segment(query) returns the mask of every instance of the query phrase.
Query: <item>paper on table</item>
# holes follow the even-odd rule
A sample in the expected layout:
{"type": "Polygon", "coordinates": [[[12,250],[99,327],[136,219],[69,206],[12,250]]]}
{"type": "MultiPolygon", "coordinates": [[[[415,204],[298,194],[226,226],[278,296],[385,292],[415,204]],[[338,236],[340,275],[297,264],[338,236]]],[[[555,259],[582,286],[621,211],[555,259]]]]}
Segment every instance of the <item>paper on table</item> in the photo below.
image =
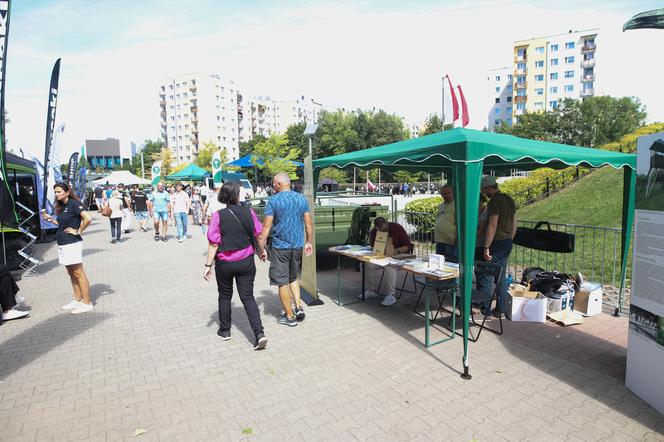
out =
{"type": "Polygon", "coordinates": [[[384,267],[388,265],[393,264],[397,262],[398,261],[393,259],[393,258],[388,257],[386,258],[370,259],[369,263],[377,265],[381,267],[384,267]]]}

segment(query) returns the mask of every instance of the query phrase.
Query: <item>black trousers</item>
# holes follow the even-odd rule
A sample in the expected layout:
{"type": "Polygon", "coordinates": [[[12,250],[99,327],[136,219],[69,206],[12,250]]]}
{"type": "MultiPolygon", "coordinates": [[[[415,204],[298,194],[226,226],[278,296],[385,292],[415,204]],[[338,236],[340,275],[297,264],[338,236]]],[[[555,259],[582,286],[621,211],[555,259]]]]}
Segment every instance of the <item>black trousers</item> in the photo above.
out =
{"type": "Polygon", "coordinates": [[[233,262],[223,261],[216,261],[215,265],[215,269],[219,298],[218,296],[220,327],[220,331],[230,331],[231,327],[231,300],[233,292],[233,280],[236,280],[238,292],[248,318],[251,327],[255,335],[263,333],[263,328],[258,308],[253,293],[256,270],[253,253],[252,255],[242,260],[233,262]]]}
{"type": "Polygon", "coordinates": [[[109,218],[110,222],[111,230],[111,236],[112,240],[113,238],[119,241],[121,237],[122,228],[121,230],[122,218],[120,217],[116,218],[109,218]]]}

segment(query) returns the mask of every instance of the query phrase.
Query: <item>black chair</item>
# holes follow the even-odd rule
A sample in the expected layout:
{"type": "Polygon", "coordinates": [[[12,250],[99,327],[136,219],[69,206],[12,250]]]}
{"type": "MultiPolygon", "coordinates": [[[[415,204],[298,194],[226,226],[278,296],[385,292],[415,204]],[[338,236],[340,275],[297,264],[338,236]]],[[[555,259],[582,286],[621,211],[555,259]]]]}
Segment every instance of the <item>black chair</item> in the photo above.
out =
{"type": "MultiPolygon", "coordinates": [[[[502,314],[499,315],[499,329],[490,328],[486,323],[487,319],[491,313],[491,307],[495,301],[498,310],[498,291],[499,289],[498,282],[503,275],[503,267],[495,263],[483,261],[475,261],[474,265],[476,278],[483,275],[492,277],[494,285],[493,290],[490,295],[473,287],[471,294],[471,307],[470,312],[472,324],[480,329],[475,337],[471,331],[469,331],[469,340],[476,343],[484,329],[501,336],[503,332],[502,314]],[[472,304],[489,304],[489,310],[481,314],[482,318],[481,322],[476,321],[472,308],[472,304]]],[[[463,311],[463,300],[457,291],[457,303],[459,310],[458,316],[461,318],[463,311]]],[[[461,333],[454,331],[460,336],[461,333]]],[[[448,325],[451,321],[451,317],[448,325]]]]}
{"type": "MultiPolygon", "coordinates": [[[[446,299],[450,295],[454,296],[458,290],[459,286],[458,278],[453,279],[443,280],[438,281],[433,280],[428,283],[430,287],[435,290],[438,303],[438,307],[436,311],[431,313],[434,315],[430,318],[434,322],[438,317],[443,310],[453,314],[455,313],[448,310],[443,307],[446,299]]],[[[424,294],[424,289],[425,287],[424,280],[418,280],[414,278],[415,284],[422,286],[416,303],[413,310],[417,315],[424,317],[418,310],[418,308],[424,294]]]]}

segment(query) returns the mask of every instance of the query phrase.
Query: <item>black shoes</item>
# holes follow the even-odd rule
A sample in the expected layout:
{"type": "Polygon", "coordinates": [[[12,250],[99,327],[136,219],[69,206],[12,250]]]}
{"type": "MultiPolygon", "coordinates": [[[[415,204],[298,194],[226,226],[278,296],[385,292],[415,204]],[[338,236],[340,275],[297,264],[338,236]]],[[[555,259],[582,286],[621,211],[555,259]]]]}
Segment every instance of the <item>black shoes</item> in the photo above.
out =
{"type": "Polygon", "coordinates": [[[302,321],[304,320],[306,316],[304,311],[302,307],[301,307],[294,309],[295,316],[297,321],[302,321]]]}
{"type": "Polygon", "coordinates": [[[256,336],[255,346],[254,344],[254,350],[263,350],[267,347],[268,340],[263,333],[261,333],[256,336]]]}
{"type": "Polygon", "coordinates": [[[277,322],[282,325],[286,325],[290,327],[294,327],[298,325],[297,321],[295,317],[293,317],[289,318],[285,313],[281,316],[280,316],[277,322]]]}
{"type": "Polygon", "coordinates": [[[226,331],[218,330],[217,334],[222,340],[227,341],[231,339],[231,335],[229,331],[226,331]]]}

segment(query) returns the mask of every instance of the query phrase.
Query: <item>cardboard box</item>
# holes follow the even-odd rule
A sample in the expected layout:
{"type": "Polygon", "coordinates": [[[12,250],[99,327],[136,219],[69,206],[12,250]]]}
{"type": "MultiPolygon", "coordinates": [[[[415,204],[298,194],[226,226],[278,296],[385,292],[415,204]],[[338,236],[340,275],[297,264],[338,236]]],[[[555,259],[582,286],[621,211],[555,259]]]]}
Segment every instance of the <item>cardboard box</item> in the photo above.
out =
{"type": "Polygon", "coordinates": [[[445,260],[445,256],[444,255],[434,254],[429,254],[429,268],[432,269],[439,270],[443,270],[444,268],[445,260]]]}
{"type": "Polygon", "coordinates": [[[512,321],[531,322],[546,322],[547,310],[547,298],[538,292],[518,290],[520,287],[512,285],[508,291],[506,318],[512,321]]]}
{"type": "Polygon", "coordinates": [[[592,291],[584,290],[577,291],[575,295],[574,310],[579,313],[585,316],[593,316],[602,313],[602,302],[603,290],[600,288],[592,291]]]}

